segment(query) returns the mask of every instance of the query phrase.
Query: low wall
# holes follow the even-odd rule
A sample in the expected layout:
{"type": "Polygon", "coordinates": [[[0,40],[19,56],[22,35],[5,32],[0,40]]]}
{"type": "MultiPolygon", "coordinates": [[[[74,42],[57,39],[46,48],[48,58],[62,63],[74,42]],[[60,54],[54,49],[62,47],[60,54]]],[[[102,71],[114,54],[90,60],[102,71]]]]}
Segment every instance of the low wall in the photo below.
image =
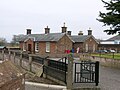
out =
{"type": "MultiPolygon", "coordinates": [[[[14,56],[14,54],[6,54],[6,53],[4,54],[4,59],[3,60],[8,59],[8,60],[11,60],[12,62],[15,63],[16,65],[21,66],[23,68],[29,71],[35,73],[36,75],[40,77],[43,72],[43,65],[39,63],[36,63],[36,62],[32,61],[32,58],[31,58],[31,60],[29,58],[28,59],[22,58],[20,56],[17,56],[16,55],[14,56]]],[[[2,55],[0,55],[1,57],[2,55]]],[[[32,56],[31,57],[32,57],[32,56]]]]}
{"type": "Polygon", "coordinates": [[[81,54],[80,57],[80,59],[84,59],[82,58],[89,60],[95,61],[99,61],[101,65],[106,66],[113,68],[117,68],[120,69],[120,60],[113,59],[100,57],[96,56],[85,55],[81,54]]]}

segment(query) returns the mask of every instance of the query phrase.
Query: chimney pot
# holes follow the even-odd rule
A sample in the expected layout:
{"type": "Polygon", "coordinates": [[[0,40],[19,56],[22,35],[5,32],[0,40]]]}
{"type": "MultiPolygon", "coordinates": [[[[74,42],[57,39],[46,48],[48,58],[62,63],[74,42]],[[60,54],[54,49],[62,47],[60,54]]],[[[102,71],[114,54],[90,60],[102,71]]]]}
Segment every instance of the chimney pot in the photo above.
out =
{"type": "Polygon", "coordinates": [[[67,27],[65,26],[65,22],[62,28],[62,33],[66,33],[67,31],[67,27]]]}
{"type": "Polygon", "coordinates": [[[45,29],[45,34],[46,34],[50,33],[50,28],[48,28],[48,25],[45,29]]]}
{"type": "Polygon", "coordinates": [[[31,29],[26,29],[27,31],[26,35],[27,33],[27,35],[31,34],[31,29]]]}
{"type": "Polygon", "coordinates": [[[67,31],[67,34],[71,36],[71,31],[67,31]]]}
{"type": "Polygon", "coordinates": [[[88,31],[88,35],[92,35],[92,30],[89,29],[88,31]]]}
{"type": "Polygon", "coordinates": [[[78,35],[83,35],[83,32],[81,31],[79,31],[78,35]]]}

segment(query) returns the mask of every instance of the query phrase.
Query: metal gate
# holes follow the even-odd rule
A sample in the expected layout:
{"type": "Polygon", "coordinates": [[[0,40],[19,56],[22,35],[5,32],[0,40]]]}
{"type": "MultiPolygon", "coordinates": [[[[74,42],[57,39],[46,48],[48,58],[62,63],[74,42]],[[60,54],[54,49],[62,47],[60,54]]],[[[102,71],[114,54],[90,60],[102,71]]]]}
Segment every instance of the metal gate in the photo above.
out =
{"type": "Polygon", "coordinates": [[[96,85],[97,86],[98,86],[99,80],[99,62],[98,61],[94,62],[88,61],[82,61],[79,63],[75,63],[75,75],[74,82],[77,83],[95,83],[96,85]]]}
{"type": "Polygon", "coordinates": [[[68,66],[67,63],[67,58],[65,57],[63,58],[58,61],[47,59],[48,60],[48,64],[46,67],[44,64],[43,70],[44,74],[48,75],[58,80],[59,80],[65,84],[68,83],[66,81],[67,67],[68,66]]]}

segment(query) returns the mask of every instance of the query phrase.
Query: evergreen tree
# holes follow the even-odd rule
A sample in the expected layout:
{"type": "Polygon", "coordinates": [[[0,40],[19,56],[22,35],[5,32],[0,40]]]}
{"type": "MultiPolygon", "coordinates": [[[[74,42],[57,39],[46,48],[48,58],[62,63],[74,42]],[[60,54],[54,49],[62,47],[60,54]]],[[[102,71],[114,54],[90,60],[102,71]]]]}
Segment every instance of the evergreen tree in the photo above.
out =
{"type": "Polygon", "coordinates": [[[114,34],[118,32],[119,34],[120,28],[120,0],[110,0],[109,2],[105,2],[104,0],[101,1],[106,5],[104,7],[106,8],[107,12],[105,13],[100,12],[99,15],[100,19],[96,19],[100,22],[103,22],[104,24],[104,26],[109,26],[110,28],[106,30],[103,31],[106,32],[108,34],[114,34]]]}

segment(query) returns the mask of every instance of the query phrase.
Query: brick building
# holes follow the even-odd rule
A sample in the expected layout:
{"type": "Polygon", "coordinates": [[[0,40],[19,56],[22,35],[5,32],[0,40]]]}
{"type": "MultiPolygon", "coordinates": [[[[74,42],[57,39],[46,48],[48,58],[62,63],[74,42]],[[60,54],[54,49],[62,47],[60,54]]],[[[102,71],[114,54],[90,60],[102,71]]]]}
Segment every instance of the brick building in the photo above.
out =
{"type": "Polygon", "coordinates": [[[115,50],[116,52],[120,52],[120,34],[115,36],[114,36],[106,40],[101,41],[99,45],[98,44],[98,49],[101,50],[115,50]]]}
{"type": "Polygon", "coordinates": [[[95,52],[97,50],[98,44],[96,40],[92,34],[92,30],[88,30],[88,35],[83,35],[83,33],[81,31],[77,34],[79,35],[73,36],[71,36],[72,40],[74,41],[73,46],[75,50],[75,53],[77,49],[79,46],[79,52],[95,52]]]}
{"type": "Polygon", "coordinates": [[[0,90],[25,90],[25,74],[22,74],[24,73],[20,70],[13,64],[9,61],[0,61],[0,90]]]}
{"type": "Polygon", "coordinates": [[[48,28],[48,25],[46,29],[45,27],[45,33],[43,34],[31,34],[31,29],[27,29],[27,34],[25,35],[19,36],[18,40],[19,38],[20,47],[23,51],[27,51],[33,53],[39,53],[41,55],[50,53],[48,54],[61,54],[65,53],[65,50],[71,50],[73,48],[75,49],[75,53],[78,47],[80,47],[80,52],[94,52],[97,48],[97,43],[93,35],[92,34],[92,30],[88,30],[88,35],[84,35],[79,33],[80,34],[75,36],[71,35],[71,31],[67,31],[67,27],[64,25],[62,28],[62,32],[60,33],[50,33],[50,28],[48,28]]]}

